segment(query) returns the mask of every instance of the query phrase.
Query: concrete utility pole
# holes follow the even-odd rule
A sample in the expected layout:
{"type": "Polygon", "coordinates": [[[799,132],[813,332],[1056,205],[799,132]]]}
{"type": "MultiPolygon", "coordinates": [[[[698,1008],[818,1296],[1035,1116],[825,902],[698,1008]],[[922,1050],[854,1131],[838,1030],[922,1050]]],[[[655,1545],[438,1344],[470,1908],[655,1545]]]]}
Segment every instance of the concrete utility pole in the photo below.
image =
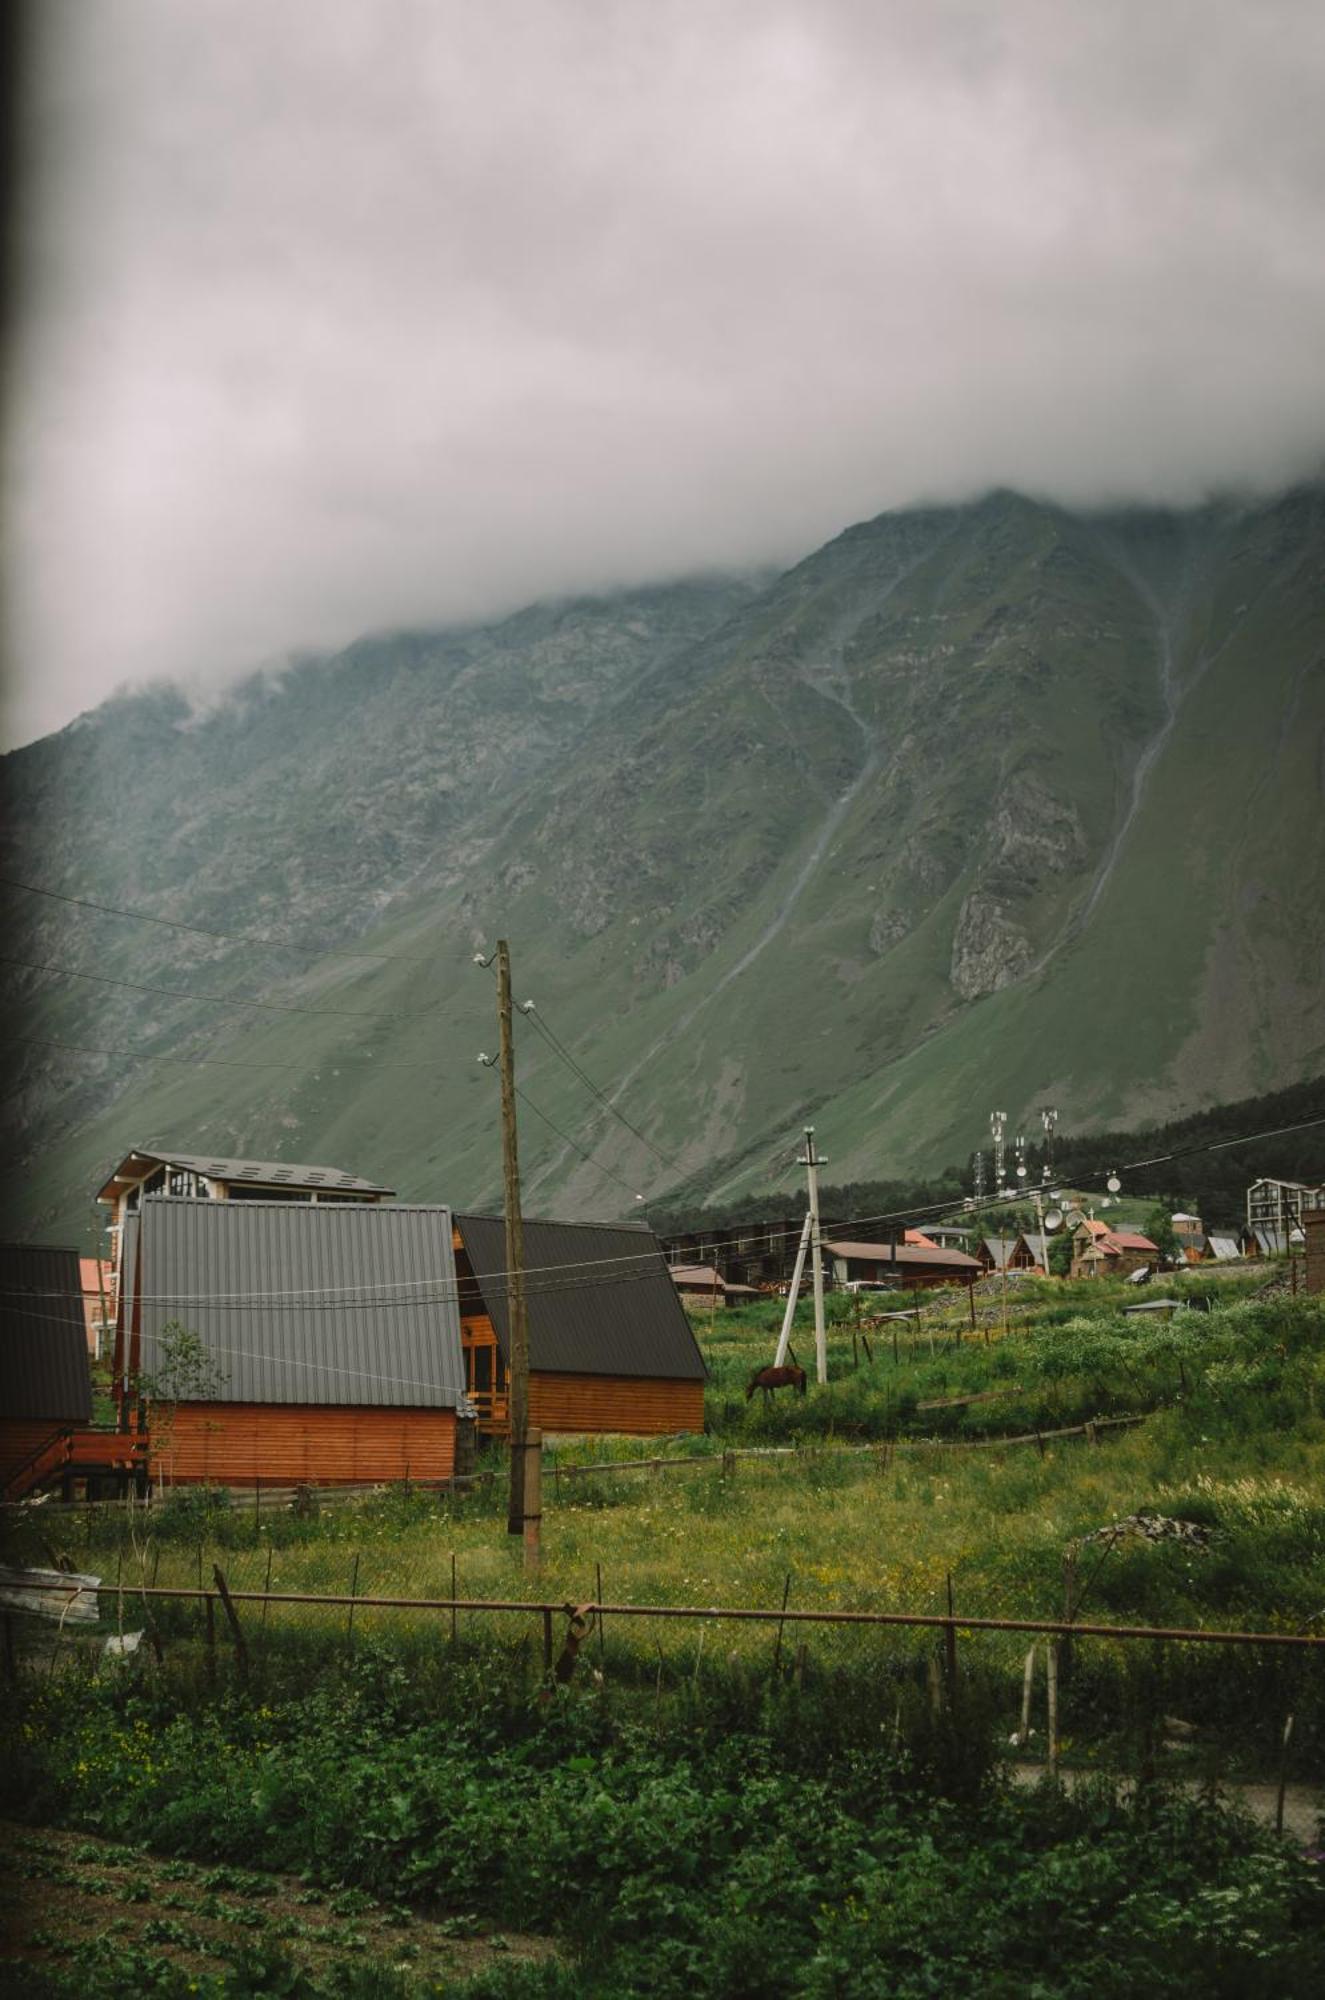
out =
{"type": "Polygon", "coordinates": [[[816,1152],[813,1127],[805,1129],[806,1148],[802,1164],[806,1166],[809,1198],[810,1243],[815,1322],[816,1380],[821,1386],[827,1383],[826,1333],[824,1311],[824,1293],[818,1186],[818,1167],[826,1162],[816,1152]]]}
{"type": "Polygon", "coordinates": [[[774,1362],[779,1367],[785,1363],[790,1343],[791,1330],[808,1250],[811,1254],[813,1291],[815,1313],[816,1381],[821,1385],[827,1383],[826,1333],[824,1313],[824,1294],[817,1169],[827,1161],[815,1151],[813,1128],[805,1128],[805,1154],[797,1163],[806,1167],[809,1199],[774,1362]]]}
{"type": "Polygon", "coordinates": [[[528,1422],[529,1349],[524,1276],[523,1237],[517,1139],[510,957],[508,941],[499,940],[496,947],[506,1255],[507,1273],[507,1312],[510,1340],[508,1401],[510,1429],[511,1469],[508,1533],[525,1534],[525,1475],[528,1422]]]}

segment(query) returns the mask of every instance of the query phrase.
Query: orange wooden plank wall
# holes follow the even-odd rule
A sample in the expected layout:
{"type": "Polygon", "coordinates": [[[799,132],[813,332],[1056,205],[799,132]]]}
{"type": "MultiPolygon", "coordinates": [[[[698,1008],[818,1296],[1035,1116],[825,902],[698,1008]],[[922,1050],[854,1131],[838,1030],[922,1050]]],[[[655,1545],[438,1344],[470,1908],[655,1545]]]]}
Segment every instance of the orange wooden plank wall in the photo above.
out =
{"type": "Polygon", "coordinates": [[[45,1419],[0,1421],[0,1479],[9,1479],[53,1434],[67,1427],[59,1419],[45,1419]]]}
{"type": "Polygon", "coordinates": [[[257,1480],[314,1484],[443,1479],[453,1476],[455,1457],[455,1413],[449,1409],[243,1404],[181,1404],[153,1462],[153,1472],[182,1483],[250,1484],[257,1480]]]}
{"type": "Polygon", "coordinates": [[[551,1432],[618,1432],[647,1435],[703,1430],[703,1383],[699,1381],[534,1372],[530,1377],[529,1422],[551,1432]]]}

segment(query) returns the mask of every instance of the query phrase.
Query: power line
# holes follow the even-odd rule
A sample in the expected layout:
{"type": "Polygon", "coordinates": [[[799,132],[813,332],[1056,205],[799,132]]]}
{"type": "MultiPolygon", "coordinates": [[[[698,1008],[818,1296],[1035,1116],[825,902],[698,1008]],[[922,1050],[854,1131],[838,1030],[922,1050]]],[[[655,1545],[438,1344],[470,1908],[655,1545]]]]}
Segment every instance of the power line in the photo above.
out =
{"type": "MultiPolygon", "coordinates": [[[[309,1065],[290,1063],[258,1063],[219,1058],[174,1057],[124,1049],[100,1049],[86,1045],[40,1037],[17,1035],[10,1039],[27,1045],[70,1051],[98,1057],[113,1057],[152,1063],[168,1063],[180,1066],[220,1066],[249,1070],[289,1072],[309,1065]]],[[[342,1064],[353,1064],[376,1070],[403,1070],[436,1075],[438,1065],[385,1062],[369,1056],[337,1056],[313,1063],[314,1070],[336,1067],[342,1064]]]]}
{"type": "Polygon", "coordinates": [[[382,1018],[348,1010],[305,1007],[289,1004],[260,1002],[233,996],[218,996],[113,978],[105,975],[93,974],[43,962],[34,962],[0,954],[0,964],[82,980],[101,985],[162,995],[173,998],[229,1006],[240,1006],[252,1009],[372,1021],[382,1018]]]}
{"type": "Polygon", "coordinates": [[[519,1010],[558,1057],[566,1064],[597,1100],[598,1104],[653,1153],[660,1162],[678,1175],[684,1176],[685,1170],[619,1109],[612,1099],[588,1074],[536,1009],[533,1002],[527,1002],[519,1010]]]}
{"type": "Polygon", "coordinates": [[[389,962],[429,964],[433,961],[424,957],[341,948],[314,948],[284,938],[231,932],[166,918],[146,911],[113,906],[92,899],[74,896],[0,875],[0,885],[9,887],[99,913],[144,922],[217,940],[237,942],[243,944],[294,950],[304,955],[319,957],[340,957],[389,962]]]}
{"type": "Polygon", "coordinates": [[[531,1100],[525,1091],[518,1084],[514,1086],[516,1094],[524,1104],[568,1145],[589,1165],[629,1193],[634,1201],[641,1202],[643,1197],[611,1169],[599,1161],[561,1128],[531,1100]]]}

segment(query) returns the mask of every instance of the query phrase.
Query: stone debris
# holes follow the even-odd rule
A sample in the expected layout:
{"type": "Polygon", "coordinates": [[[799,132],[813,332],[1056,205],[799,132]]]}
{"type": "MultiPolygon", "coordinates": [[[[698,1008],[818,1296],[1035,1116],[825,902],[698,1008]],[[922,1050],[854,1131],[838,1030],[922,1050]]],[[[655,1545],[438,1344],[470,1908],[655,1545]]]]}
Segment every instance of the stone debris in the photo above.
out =
{"type": "Polygon", "coordinates": [[[1151,1542],[1178,1541],[1197,1548],[1204,1548],[1209,1544],[1212,1531],[1203,1524],[1155,1514],[1139,1512],[1109,1526],[1097,1530],[1084,1538],[1086,1543],[1112,1540],[1127,1537],[1143,1539],[1151,1542]]]}

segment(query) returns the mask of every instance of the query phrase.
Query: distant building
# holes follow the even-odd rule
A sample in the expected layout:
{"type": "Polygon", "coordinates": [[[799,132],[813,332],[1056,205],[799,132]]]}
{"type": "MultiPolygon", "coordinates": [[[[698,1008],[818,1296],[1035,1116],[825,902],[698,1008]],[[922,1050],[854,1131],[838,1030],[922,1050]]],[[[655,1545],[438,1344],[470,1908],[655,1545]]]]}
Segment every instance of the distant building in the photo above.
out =
{"type": "Polygon", "coordinates": [[[838,1289],[852,1285],[875,1285],[886,1288],[899,1289],[973,1283],[982,1273],[977,1259],[957,1250],[898,1242],[899,1244],[825,1240],[823,1247],[832,1260],[833,1280],[838,1289]]]}
{"type": "Polygon", "coordinates": [[[89,1358],[97,1360],[110,1350],[114,1335],[114,1266],[112,1262],[81,1255],[79,1260],[81,1288],[89,1358]]]}
{"type": "Polygon", "coordinates": [[[97,1192],[96,1202],[112,1211],[107,1231],[112,1243],[113,1289],[118,1290],[125,1226],[145,1198],[152,1196],[222,1200],[288,1201],[317,1203],[380,1202],[390,1198],[394,1191],[336,1168],[182,1153],[155,1149],[138,1149],[126,1155],[97,1192]]]}
{"type": "Polygon", "coordinates": [[[1147,1265],[1157,1264],[1161,1254],[1157,1246],[1142,1233],[1124,1229],[1110,1230],[1107,1224],[1093,1219],[1083,1219],[1072,1233],[1072,1253],[1071,1274],[1073,1278],[1095,1276],[1125,1277],[1147,1265]]]}
{"type": "Polygon", "coordinates": [[[1259,1242],[1261,1230],[1275,1232],[1282,1243],[1286,1227],[1289,1231],[1301,1226],[1304,1210],[1325,1207],[1325,1185],[1315,1185],[1267,1177],[1254,1181],[1246,1192],[1246,1224],[1248,1232],[1259,1242]]]}

